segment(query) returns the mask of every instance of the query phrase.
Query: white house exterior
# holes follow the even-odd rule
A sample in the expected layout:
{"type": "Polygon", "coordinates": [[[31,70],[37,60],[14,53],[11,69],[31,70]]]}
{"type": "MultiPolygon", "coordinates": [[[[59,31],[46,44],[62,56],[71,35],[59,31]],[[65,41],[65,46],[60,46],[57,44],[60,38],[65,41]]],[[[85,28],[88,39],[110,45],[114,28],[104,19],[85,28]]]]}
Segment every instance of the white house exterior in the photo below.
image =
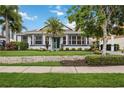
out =
{"type": "MultiPolygon", "coordinates": [[[[114,51],[114,44],[118,44],[119,45],[119,49],[123,49],[122,50],[124,49],[124,36],[123,35],[121,36],[111,35],[113,36],[109,36],[107,39],[107,44],[110,44],[111,46],[111,51],[114,51]]],[[[100,45],[104,44],[103,43],[102,39],[100,42],[100,45]]]]}
{"type": "Polygon", "coordinates": [[[64,35],[59,36],[55,36],[53,37],[47,34],[46,31],[45,26],[44,28],[37,30],[30,31],[19,33],[16,35],[16,41],[24,41],[28,43],[29,45],[29,49],[46,49],[46,42],[48,42],[49,43],[48,50],[58,50],[62,48],[64,49],[68,48],[70,49],[74,48],[76,49],[81,48],[82,50],[87,49],[89,49],[91,44],[91,42],[90,38],[82,36],[81,33],[82,32],[78,32],[74,31],[71,29],[67,27],[66,28],[63,34],[64,35]],[[48,41],[46,37],[48,36],[48,41]]]}
{"type": "MultiPolygon", "coordinates": [[[[28,43],[29,47],[29,49],[46,49],[46,42],[48,42],[49,43],[48,50],[58,50],[62,48],[65,50],[67,48],[71,50],[73,48],[77,49],[80,48],[83,50],[85,49],[89,49],[92,44],[95,40],[95,39],[87,37],[82,36],[81,33],[83,32],[78,31],[78,32],[71,29],[67,27],[66,27],[63,35],[59,36],[54,36],[56,37],[49,36],[46,32],[46,28],[44,27],[42,28],[37,30],[29,31],[18,33],[11,33],[10,31],[10,41],[24,41],[28,43]],[[46,38],[48,35],[48,41],[46,38]]],[[[111,45],[111,51],[114,51],[114,44],[118,44],[119,45],[119,49],[124,49],[124,36],[118,36],[112,35],[110,38],[110,35],[107,39],[107,44],[111,45]]],[[[1,35],[0,36],[0,41],[2,40],[6,40],[5,37],[6,36],[5,32],[1,35]]],[[[100,41],[100,46],[104,43],[103,42],[102,40],[98,40],[100,41]]],[[[101,47],[99,47],[100,48],[101,50],[101,47]]]]}

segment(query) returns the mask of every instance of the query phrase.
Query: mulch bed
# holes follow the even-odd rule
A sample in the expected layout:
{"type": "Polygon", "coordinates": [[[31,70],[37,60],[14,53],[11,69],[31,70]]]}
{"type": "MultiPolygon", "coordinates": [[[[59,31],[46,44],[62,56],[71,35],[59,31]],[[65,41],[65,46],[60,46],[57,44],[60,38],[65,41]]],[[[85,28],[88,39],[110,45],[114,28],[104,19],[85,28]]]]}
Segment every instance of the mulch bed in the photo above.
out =
{"type": "Polygon", "coordinates": [[[84,60],[63,60],[59,62],[64,66],[82,66],[86,65],[86,61],[84,60]]]}

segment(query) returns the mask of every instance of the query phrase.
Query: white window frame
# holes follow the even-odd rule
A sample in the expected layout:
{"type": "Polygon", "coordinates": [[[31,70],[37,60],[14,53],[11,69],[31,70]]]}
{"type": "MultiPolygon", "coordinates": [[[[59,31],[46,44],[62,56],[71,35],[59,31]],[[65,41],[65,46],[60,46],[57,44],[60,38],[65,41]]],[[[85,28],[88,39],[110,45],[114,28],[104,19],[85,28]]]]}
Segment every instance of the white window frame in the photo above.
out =
{"type": "Polygon", "coordinates": [[[35,45],[42,45],[43,43],[43,35],[38,35],[40,34],[36,35],[35,34],[35,45]],[[36,39],[37,36],[41,36],[41,39],[37,40],[36,39]],[[41,42],[41,44],[37,44],[36,42],[39,41],[41,42]]]}

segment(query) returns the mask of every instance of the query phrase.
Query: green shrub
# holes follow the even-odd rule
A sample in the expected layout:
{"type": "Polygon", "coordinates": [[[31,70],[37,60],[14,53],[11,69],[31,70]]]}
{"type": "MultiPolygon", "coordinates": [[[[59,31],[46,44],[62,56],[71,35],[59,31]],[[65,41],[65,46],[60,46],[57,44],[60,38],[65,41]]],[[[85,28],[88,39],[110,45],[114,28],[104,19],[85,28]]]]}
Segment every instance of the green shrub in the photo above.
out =
{"type": "Polygon", "coordinates": [[[4,46],[0,46],[0,50],[4,50],[4,46]]]}
{"type": "Polygon", "coordinates": [[[19,50],[27,50],[28,46],[28,43],[24,42],[16,42],[18,49],[19,50]]]}
{"type": "Polygon", "coordinates": [[[40,51],[46,51],[48,50],[44,48],[40,51]]]}
{"type": "Polygon", "coordinates": [[[87,48],[86,48],[85,47],[84,51],[91,51],[90,47],[89,49],[87,48]]]}
{"type": "Polygon", "coordinates": [[[69,48],[65,48],[66,51],[69,51],[69,48]]]}
{"type": "Polygon", "coordinates": [[[124,49],[123,49],[119,51],[123,52],[121,53],[124,53],[124,49]]]}
{"type": "Polygon", "coordinates": [[[124,56],[113,56],[110,55],[106,56],[87,56],[85,59],[87,64],[90,65],[124,65],[124,56]]]}
{"type": "Polygon", "coordinates": [[[98,50],[96,50],[95,49],[94,54],[101,54],[102,52],[98,50]]]}
{"type": "Polygon", "coordinates": [[[77,50],[80,51],[82,51],[82,48],[78,48],[77,50]]]}
{"type": "Polygon", "coordinates": [[[72,48],[71,51],[76,51],[76,49],[74,48],[72,48]]]}
{"type": "Polygon", "coordinates": [[[65,49],[61,48],[60,47],[59,51],[63,51],[65,49]]]}

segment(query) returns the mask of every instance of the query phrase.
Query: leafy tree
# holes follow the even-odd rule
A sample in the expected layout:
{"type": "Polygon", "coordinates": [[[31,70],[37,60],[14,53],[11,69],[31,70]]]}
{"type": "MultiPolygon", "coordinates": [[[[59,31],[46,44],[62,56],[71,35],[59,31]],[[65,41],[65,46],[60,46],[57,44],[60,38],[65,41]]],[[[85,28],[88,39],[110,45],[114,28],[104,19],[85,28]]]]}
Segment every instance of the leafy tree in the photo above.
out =
{"type": "Polygon", "coordinates": [[[49,18],[45,23],[47,28],[47,34],[51,35],[53,37],[57,36],[61,36],[63,34],[64,28],[63,30],[64,25],[62,24],[58,18],[53,17],[49,18]]]}
{"type": "Polygon", "coordinates": [[[3,32],[5,29],[6,33],[6,43],[9,43],[10,41],[10,30],[12,30],[14,32],[20,32],[22,29],[23,28],[22,23],[22,19],[18,12],[18,6],[14,5],[13,6],[11,5],[0,5],[0,16],[1,20],[0,18],[0,23],[3,24],[3,28],[2,26],[3,32]]]}
{"type": "Polygon", "coordinates": [[[103,40],[103,49],[102,54],[105,55],[106,55],[106,48],[107,40],[107,36],[113,34],[117,34],[119,35],[124,33],[124,31],[119,27],[123,25],[124,19],[123,17],[124,13],[124,7],[122,6],[111,6],[107,5],[105,6],[74,6],[67,11],[68,15],[68,18],[70,22],[71,22],[75,21],[76,23],[76,28],[77,32],[79,30],[83,31],[86,35],[93,36],[97,37],[97,38],[102,36],[103,40]]]}

